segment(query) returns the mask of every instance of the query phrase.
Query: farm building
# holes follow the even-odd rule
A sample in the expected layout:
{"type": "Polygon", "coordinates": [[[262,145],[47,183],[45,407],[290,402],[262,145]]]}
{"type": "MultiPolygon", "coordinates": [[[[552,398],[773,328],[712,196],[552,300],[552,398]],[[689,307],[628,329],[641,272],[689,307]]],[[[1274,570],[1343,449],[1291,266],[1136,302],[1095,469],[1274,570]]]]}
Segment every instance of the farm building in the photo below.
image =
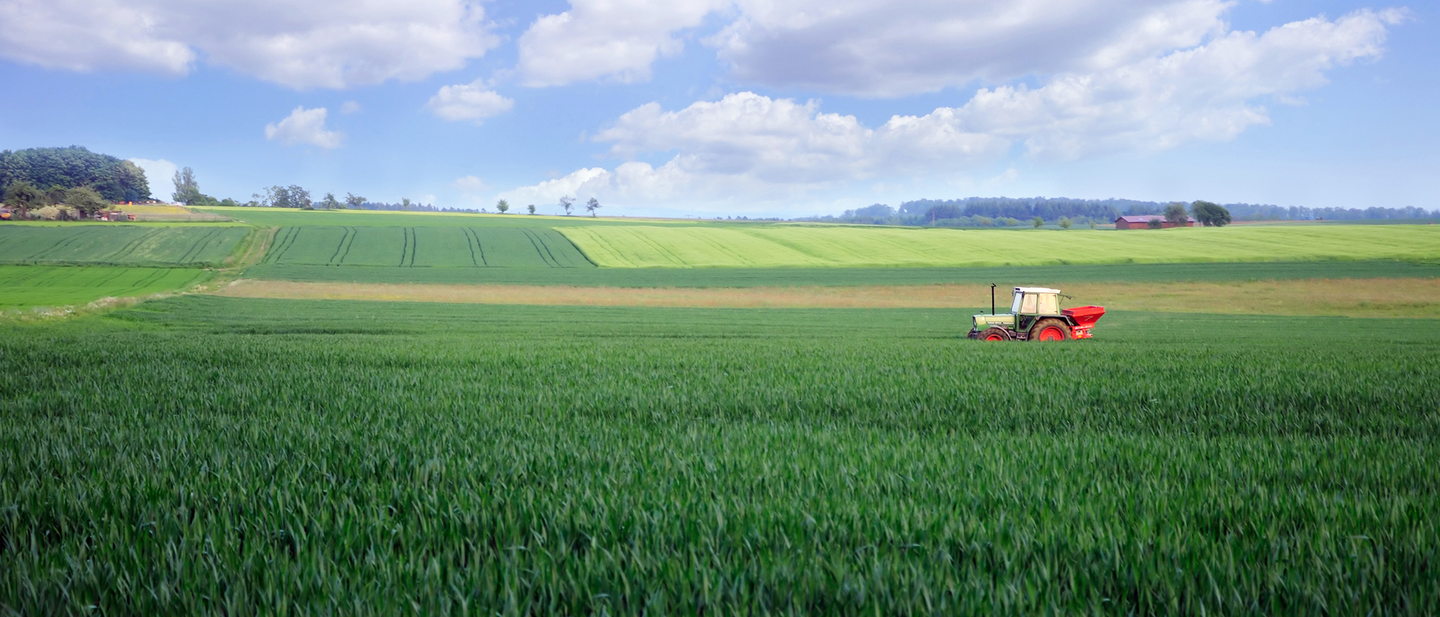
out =
{"type": "MultiPolygon", "coordinates": [[[[1115,228],[1118,230],[1131,229],[1148,229],[1150,220],[1159,220],[1161,223],[1161,228],[1171,228],[1179,225],[1165,220],[1164,215],[1132,215],[1130,216],[1121,216],[1115,220],[1115,228]]],[[[1192,217],[1187,217],[1186,227],[1193,227],[1197,221],[1192,217]]]]}

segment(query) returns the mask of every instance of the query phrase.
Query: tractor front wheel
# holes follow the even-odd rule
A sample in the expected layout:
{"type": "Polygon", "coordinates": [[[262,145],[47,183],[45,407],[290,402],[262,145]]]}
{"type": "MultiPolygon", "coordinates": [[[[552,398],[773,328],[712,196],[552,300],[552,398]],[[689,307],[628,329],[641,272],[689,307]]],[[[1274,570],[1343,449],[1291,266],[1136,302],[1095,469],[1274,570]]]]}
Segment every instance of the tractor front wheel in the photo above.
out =
{"type": "Polygon", "coordinates": [[[1044,319],[1035,324],[1031,331],[1031,335],[1028,340],[1037,341],[1062,341],[1071,339],[1071,332],[1067,325],[1063,322],[1057,319],[1044,319]]]}
{"type": "Polygon", "coordinates": [[[1003,328],[997,327],[991,327],[981,333],[978,338],[985,341],[1010,341],[1011,337],[1008,331],[1003,328]]]}

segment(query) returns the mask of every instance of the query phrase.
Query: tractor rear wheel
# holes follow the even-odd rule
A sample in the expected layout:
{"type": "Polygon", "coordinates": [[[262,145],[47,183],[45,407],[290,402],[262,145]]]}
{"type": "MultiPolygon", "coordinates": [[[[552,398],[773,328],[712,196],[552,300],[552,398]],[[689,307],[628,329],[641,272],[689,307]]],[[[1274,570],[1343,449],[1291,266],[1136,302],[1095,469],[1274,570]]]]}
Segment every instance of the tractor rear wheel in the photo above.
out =
{"type": "Polygon", "coordinates": [[[1072,339],[1069,327],[1063,322],[1057,319],[1043,319],[1036,323],[1031,331],[1031,335],[1028,340],[1035,341],[1062,341],[1072,339]]]}
{"type": "Polygon", "coordinates": [[[1008,331],[1003,328],[997,327],[992,327],[980,333],[978,339],[986,341],[1010,341],[1011,337],[1008,331]]]}

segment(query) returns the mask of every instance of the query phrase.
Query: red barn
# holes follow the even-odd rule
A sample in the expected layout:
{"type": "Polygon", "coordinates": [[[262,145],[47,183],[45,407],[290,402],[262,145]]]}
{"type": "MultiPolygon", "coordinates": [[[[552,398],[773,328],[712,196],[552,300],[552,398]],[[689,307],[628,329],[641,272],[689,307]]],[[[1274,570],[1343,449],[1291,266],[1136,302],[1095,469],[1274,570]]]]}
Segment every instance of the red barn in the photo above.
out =
{"type": "MultiPolygon", "coordinates": [[[[1158,220],[1161,224],[1161,228],[1168,228],[1177,227],[1177,224],[1165,220],[1164,215],[1133,215],[1129,216],[1121,216],[1115,220],[1115,226],[1117,230],[1132,229],[1148,229],[1150,220],[1158,220]]],[[[1186,227],[1193,227],[1197,221],[1192,217],[1187,217],[1186,227]]]]}

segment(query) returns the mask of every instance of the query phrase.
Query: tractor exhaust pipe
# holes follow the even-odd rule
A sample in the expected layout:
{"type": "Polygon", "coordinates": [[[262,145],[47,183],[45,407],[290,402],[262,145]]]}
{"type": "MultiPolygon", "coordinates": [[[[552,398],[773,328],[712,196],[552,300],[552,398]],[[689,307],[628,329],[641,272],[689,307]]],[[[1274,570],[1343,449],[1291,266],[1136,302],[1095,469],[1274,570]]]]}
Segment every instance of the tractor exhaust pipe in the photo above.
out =
{"type": "Polygon", "coordinates": [[[995,294],[996,284],[992,283],[991,288],[992,310],[992,315],[996,315],[996,307],[995,294]]]}

